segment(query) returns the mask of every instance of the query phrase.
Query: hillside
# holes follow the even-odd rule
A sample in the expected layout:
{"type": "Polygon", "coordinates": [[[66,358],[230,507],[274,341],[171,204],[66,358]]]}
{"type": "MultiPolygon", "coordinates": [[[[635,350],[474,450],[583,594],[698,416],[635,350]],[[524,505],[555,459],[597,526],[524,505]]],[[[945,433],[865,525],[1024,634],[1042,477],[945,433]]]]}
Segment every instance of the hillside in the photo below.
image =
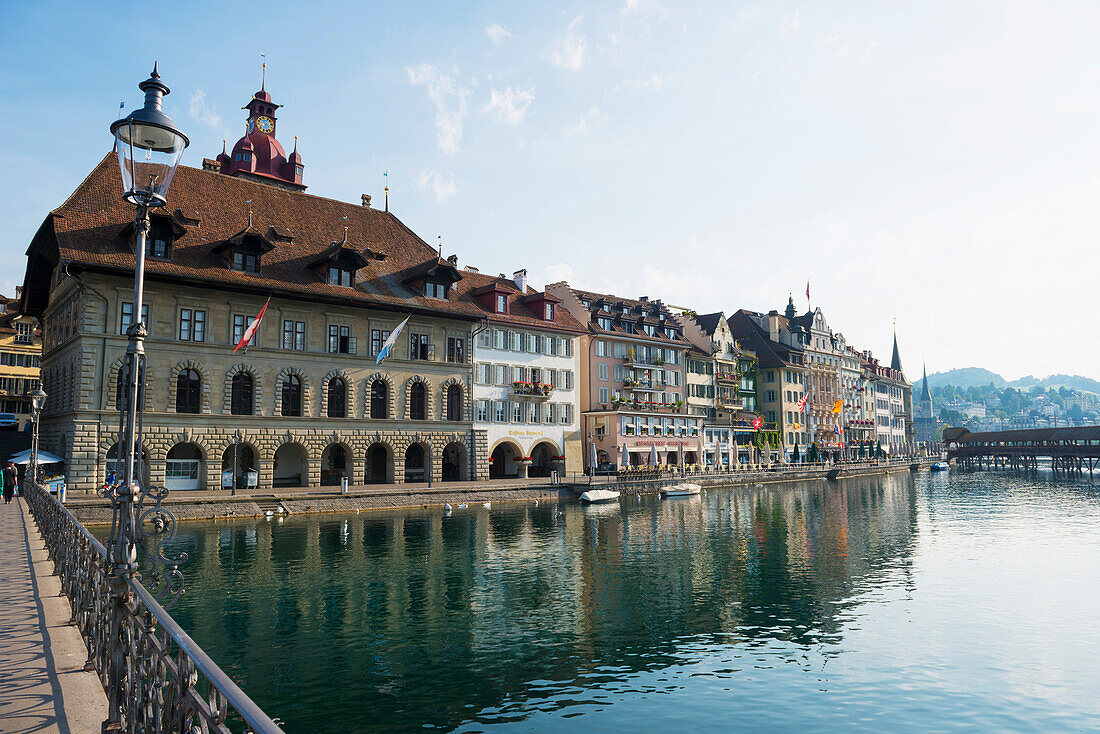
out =
{"type": "MultiPolygon", "coordinates": [[[[928,380],[931,389],[951,384],[956,387],[967,388],[975,386],[984,387],[991,383],[998,389],[1010,387],[1022,390],[1028,390],[1037,386],[1046,389],[1064,387],[1079,391],[1100,394],[1100,381],[1078,375],[1056,374],[1040,379],[1030,375],[1013,381],[1008,381],[996,373],[983,368],[967,367],[929,375],[928,380]]],[[[914,391],[919,393],[922,387],[919,379],[914,386],[914,391]]]]}

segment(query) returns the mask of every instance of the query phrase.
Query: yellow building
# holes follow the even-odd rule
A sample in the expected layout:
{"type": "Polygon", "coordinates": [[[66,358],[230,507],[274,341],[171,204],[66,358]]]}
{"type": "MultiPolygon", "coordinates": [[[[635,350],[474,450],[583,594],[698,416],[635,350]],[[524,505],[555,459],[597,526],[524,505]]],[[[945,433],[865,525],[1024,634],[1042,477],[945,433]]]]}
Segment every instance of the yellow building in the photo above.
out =
{"type": "Polygon", "coordinates": [[[0,430],[26,430],[30,419],[28,392],[38,388],[42,345],[36,319],[19,314],[19,295],[18,288],[16,298],[10,299],[0,295],[0,304],[3,310],[0,314],[0,430]]]}

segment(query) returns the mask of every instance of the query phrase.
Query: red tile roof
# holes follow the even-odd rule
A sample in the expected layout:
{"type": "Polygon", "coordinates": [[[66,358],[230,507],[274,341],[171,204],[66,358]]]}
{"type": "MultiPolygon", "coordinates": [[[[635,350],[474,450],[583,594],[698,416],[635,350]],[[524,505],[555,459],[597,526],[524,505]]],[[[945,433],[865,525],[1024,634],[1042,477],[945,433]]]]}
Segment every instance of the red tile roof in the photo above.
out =
{"type": "MultiPolygon", "coordinates": [[[[463,279],[452,287],[466,298],[472,299],[474,295],[496,290],[509,292],[509,314],[500,314],[482,305],[480,301],[473,300],[484,316],[488,317],[491,322],[496,323],[572,332],[577,334],[586,333],[586,327],[576,320],[567,309],[559,305],[554,309],[555,317],[554,322],[548,322],[526,304],[523,300],[532,301],[530,297],[539,293],[529,286],[522,295],[514,281],[502,276],[493,276],[471,270],[461,270],[463,279]]],[[[557,298],[550,296],[549,300],[557,302],[557,298]]]]}
{"type": "MultiPolygon", "coordinates": [[[[171,279],[214,288],[310,298],[401,311],[433,312],[437,315],[468,319],[484,317],[481,305],[464,294],[445,301],[412,292],[400,279],[438,261],[438,253],[391,213],[209,171],[181,166],[172,181],[167,204],[158,212],[172,215],[177,224],[198,219],[198,224],[183,224],[187,232],[173,242],[171,260],[146,259],[146,272],[149,279],[171,279]],[[261,275],[228,269],[226,261],[212,251],[213,246],[234,236],[247,226],[251,207],[254,230],[263,233],[273,230],[280,234],[272,251],[262,255],[261,275]],[[384,259],[372,259],[357,273],[354,289],[325,283],[308,266],[342,239],[346,216],[348,245],[362,252],[384,253],[384,259]]],[[[108,154],[60,207],[53,211],[32,243],[28,256],[36,251],[54,264],[60,259],[87,268],[133,273],[134,259],[129,243],[119,236],[135,216],[133,207],[122,199],[122,185],[113,154],[108,154]],[[50,252],[50,227],[56,241],[56,253],[50,252]]],[[[29,287],[42,282],[29,272],[37,258],[31,257],[26,283],[29,287]]]]}

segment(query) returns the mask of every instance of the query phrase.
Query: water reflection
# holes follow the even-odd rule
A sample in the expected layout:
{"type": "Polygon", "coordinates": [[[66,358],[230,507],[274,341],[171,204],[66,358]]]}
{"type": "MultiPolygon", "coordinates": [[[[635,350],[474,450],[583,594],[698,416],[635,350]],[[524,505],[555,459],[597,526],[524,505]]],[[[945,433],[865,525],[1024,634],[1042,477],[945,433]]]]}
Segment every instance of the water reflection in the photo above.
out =
{"type": "Polygon", "coordinates": [[[841,639],[844,610],[879,571],[906,574],[916,532],[916,500],[910,477],[711,491],[699,499],[625,499],[620,506],[584,509],[574,504],[472,508],[444,517],[442,511],[309,517],[243,523],[183,526],[180,543],[191,556],[187,571],[189,592],[175,612],[182,625],[220,662],[266,710],[284,720],[289,732],[399,731],[427,727],[470,729],[599,700],[601,691],[618,691],[633,674],[680,665],[714,646],[784,644],[786,650],[814,647],[820,656],[841,639]]]}

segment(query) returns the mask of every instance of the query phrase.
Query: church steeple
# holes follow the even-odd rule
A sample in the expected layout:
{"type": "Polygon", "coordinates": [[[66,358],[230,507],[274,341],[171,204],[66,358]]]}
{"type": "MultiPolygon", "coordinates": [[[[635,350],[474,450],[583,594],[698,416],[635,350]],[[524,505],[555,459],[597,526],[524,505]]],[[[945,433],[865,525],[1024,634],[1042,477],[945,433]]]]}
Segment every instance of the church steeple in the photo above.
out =
{"type": "Polygon", "coordinates": [[[237,176],[296,190],[305,190],[302,180],[305,167],[297,150],[297,137],[293,154],[288,158],[276,137],[276,110],[282,106],[275,104],[266,89],[266,63],[260,91],[254,93],[248,103],[242,108],[248,112],[245,135],[235,143],[230,154],[218,157],[220,173],[237,176]]]}
{"type": "Polygon", "coordinates": [[[893,350],[891,364],[891,368],[899,372],[903,372],[896,334],[896,330],[894,331],[893,350]]]}
{"type": "Polygon", "coordinates": [[[929,389],[926,365],[922,363],[923,369],[923,376],[922,380],[923,384],[920,401],[923,405],[926,401],[931,406],[932,400],[929,389]]]}

